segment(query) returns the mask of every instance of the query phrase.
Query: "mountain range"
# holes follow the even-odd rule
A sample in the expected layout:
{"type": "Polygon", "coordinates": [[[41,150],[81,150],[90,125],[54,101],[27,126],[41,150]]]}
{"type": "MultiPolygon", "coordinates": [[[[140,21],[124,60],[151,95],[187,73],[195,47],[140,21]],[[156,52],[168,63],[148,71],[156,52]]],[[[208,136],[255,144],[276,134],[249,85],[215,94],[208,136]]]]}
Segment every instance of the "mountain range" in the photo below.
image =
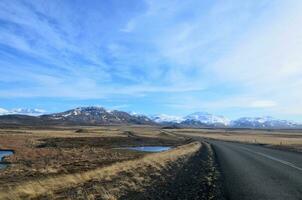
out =
{"type": "Polygon", "coordinates": [[[102,107],[81,107],[58,113],[50,114],[45,114],[39,115],[43,111],[36,109],[17,109],[9,111],[0,108],[0,124],[34,125],[98,125],[131,124],[154,125],[182,127],[209,128],[251,128],[255,129],[259,128],[266,129],[287,129],[302,128],[302,125],[297,123],[285,120],[281,120],[270,117],[254,117],[256,118],[246,117],[240,118],[236,120],[230,120],[225,117],[204,112],[196,112],[183,117],[167,115],[163,114],[159,115],[153,115],[149,117],[142,115],[134,114],[122,111],[114,110],[108,110],[102,107]]]}
{"type": "Polygon", "coordinates": [[[150,118],[157,123],[168,125],[177,125],[181,127],[201,127],[224,128],[251,128],[276,129],[280,128],[281,129],[302,128],[302,124],[296,123],[291,121],[285,120],[276,119],[272,117],[245,117],[234,120],[231,120],[223,116],[210,114],[205,112],[196,112],[183,117],[164,115],[154,115],[150,118]]]}
{"type": "Polygon", "coordinates": [[[107,110],[101,107],[81,107],[73,109],[63,112],[57,113],[44,115],[34,116],[15,114],[4,115],[0,116],[0,124],[12,124],[35,125],[99,125],[122,124],[155,124],[152,120],[145,116],[141,115],[133,115],[123,111],[112,110],[107,110]]]}

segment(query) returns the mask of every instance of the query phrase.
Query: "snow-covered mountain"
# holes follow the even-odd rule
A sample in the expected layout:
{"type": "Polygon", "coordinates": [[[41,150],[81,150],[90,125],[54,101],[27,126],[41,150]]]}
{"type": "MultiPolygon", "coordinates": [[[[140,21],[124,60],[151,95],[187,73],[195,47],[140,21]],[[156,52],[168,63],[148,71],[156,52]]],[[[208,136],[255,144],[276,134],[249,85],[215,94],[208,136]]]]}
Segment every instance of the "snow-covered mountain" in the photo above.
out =
{"type": "Polygon", "coordinates": [[[166,123],[178,125],[184,127],[219,127],[224,128],[222,127],[237,128],[294,128],[302,128],[302,125],[291,121],[276,119],[272,117],[246,117],[240,118],[236,120],[230,120],[224,116],[216,115],[204,112],[196,112],[183,117],[178,117],[161,114],[161,115],[152,116],[151,119],[157,123],[164,124],[168,124],[166,123]]]}
{"type": "Polygon", "coordinates": [[[92,124],[90,125],[97,124],[151,124],[154,122],[147,117],[142,115],[132,115],[128,113],[123,111],[111,110],[107,110],[102,107],[98,107],[93,106],[89,107],[81,107],[70,110],[64,112],[45,115],[40,116],[40,118],[45,120],[61,122],[67,124],[92,124]]]}
{"type": "Polygon", "coordinates": [[[209,126],[216,125],[228,126],[230,122],[231,121],[222,116],[218,116],[203,112],[196,112],[183,117],[179,116],[175,116],[163,114],[151,116],[150,118],[157,123],[174,123],[182,125],[193,125],[195,126],[200,125],[204,126],[209,125],[209,126]]]}
{"type": "Polygon", "coordinates": [[[162,114],[158,114],[160,115],[156,115],[150,116],[151,119],[157,123],[180,123],[185,120],[183,117],[170,115],[162,114]]]}
{"type": "Polygon", "coordinates": [[[171,124],[183,127],[226,127],[230,124],[230,120],[222,116],[213,115],[205,112],[196,112],[183,117],[181,116],[175,116],[163,114],[151,116],[150,118],[155,122],[161,124],[171,124]]]}
{"type": "Polygon", "coordinates": [[[14,115],[18,114],[21,115],[25,115],[36,116],[44,114],[45,112],[44,110],[40,109],[23,108],[19,108],[8,110],[1,108],[0,109],[0,115],[14,115]]]}
{"type": "Polygon", "coordinates": [[[9,111],[5,109],[1,108],[0,109],[0,115],[4,115],[8,114],[9,111]]]}
{"type": "Polygon", "coordinates": [[[184,119],[187,120],[191,120],[200,122],[207,125],[219,125],[219,124],[224,126],[228,126],[230,124],[230,120],[223,116],[215,115],[204,112],[196,112],[191,114],[190,114],[185,117],[184,119]]]}
{"type": "Polygon", "coordinates": [[[14,109],[10,112],[12,112],[12,114],[18,114],[29,115],[33,115],[33,116],[37,115],[41,115],[45,113],[45,111],[41,109],[38,109],[34,108],[36,109],[20,108],[16,108],[18,109],[14,109]]]}
{"type": "Polygon", "coordinates": [[[302,126],[299,124],[291,121],[285,120],[276,119],[272,117],[268,116],[269,117],[246,117],[240,118],[236,120],[233,120],[230,125],[231,127],[240,128],[301,128],[302,126]]]}

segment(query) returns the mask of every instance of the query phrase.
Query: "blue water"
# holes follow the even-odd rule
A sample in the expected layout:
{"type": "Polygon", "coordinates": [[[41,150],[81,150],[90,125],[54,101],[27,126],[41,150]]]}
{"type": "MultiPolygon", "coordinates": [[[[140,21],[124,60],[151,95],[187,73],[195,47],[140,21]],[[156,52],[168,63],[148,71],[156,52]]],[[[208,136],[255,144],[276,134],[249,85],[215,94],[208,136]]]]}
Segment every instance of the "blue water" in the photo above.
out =
{"type": "Polygon", "coordinates": [[[159,152],[166,151],[170,149],[171,149],[171,147],[161,146],[145,146],[141,147],[129,147],[124,149],[126,149],[138,151],[149,152],[159,152]]]}
{"type": "MultiPolygon", "coordinates": [[[[8,156],[13,154],[13,151],[5,150],[0,150],[0,162],[2,161],[4,156],[8,156]]],[[[0,163],[0,170],[1,169],[5,168],[7,165],[8,164],[0,163]]]]}

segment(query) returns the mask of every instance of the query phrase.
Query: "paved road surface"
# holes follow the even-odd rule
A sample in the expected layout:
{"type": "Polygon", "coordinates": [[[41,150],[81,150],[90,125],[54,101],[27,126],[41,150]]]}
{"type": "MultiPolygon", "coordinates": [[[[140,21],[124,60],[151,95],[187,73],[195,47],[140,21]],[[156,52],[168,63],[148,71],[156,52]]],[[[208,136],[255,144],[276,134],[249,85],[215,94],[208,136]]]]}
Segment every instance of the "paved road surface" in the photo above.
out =
{"type": "Polygon", "coordinates": [[[226,195],[227,199],[234,200],[295,200],[297,199],[302,200],[302,154],[266,148],[258,145],[251,145],[228,142],[208,140],[212,145],[215,151],[223,176],[226,195]]]}

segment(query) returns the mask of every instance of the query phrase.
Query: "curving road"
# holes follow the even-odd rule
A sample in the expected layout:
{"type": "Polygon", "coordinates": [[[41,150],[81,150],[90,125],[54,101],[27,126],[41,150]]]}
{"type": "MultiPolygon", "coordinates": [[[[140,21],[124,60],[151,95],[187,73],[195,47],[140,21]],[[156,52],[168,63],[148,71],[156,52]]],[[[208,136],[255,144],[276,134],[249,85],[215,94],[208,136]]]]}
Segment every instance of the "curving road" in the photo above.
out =
{"type": "Polygon", "coordinates": [[[253,145],[219,141],[207,140],[208,143],[212,144],[223,176],[226,198],[232,200],[302,200],[302,154],[266,148],[258,145],[253,145]]]}

